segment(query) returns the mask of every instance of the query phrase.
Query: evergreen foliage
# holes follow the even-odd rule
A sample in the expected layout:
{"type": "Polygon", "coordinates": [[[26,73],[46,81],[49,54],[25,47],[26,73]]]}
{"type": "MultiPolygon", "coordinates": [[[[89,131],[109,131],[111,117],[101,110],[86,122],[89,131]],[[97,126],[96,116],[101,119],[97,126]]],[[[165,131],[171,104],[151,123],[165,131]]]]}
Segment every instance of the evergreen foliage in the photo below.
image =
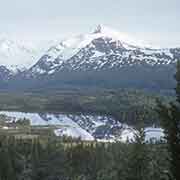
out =
{"type": "Polygon", "coordinates": [[[168,173],[171,180],[179,180],[180,178],[180,170],[179,172],[180,166],[180,61],[178,61],[177,64],[177,71],[175,75],[176,83],[177,81],[176,92],[176,101],[174,102],[169,103],[168,105],[163,103],[160,101],[158,101],[158,106],[157,110],[159,114],[160,120],[161,118],[162,125],[164,129],[165,135],[168,145],[168,149],[170,153],[170,160],[169,158],[170,164],[170,172],[168,173]]]}
{"type": "Polygon", "coordinates": [[[163,176],[163,172],[167,170],[169,166],[166,158],[168,154],[164,147],[164,144],[159,142],[150,144],[149,143],[145,143],[142,137],[143,133],[137,137],[135,142],[125,143],[109,143],[87,142],[72,142],[74,141],[64,142],[54,137],[41,137],[34,139],[17,139],[11,136],[0,136],[0,180],[73,180],[138,180],[159,180],[163,176]]]}

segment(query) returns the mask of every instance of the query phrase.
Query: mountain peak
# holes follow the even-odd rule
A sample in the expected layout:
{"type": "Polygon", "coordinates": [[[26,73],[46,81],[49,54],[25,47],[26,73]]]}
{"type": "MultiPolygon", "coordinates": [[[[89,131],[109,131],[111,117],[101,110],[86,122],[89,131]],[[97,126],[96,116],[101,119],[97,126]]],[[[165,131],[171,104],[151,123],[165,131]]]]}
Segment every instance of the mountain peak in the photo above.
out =
{"type": "Polygon", "coordinates": [[[99,24],[99,26],[98,24],[93,32],[93,34],[100,34],[111,35],[115,35],[116,33],[116,35],[120,34],[120,33],[111,28],[108,27],[101,24],[99,24]]]}
{"type": "Polygon", "coordinates": [[[112,28],[99,24],[95,29],[93,32],[94,35],[97,36],[103,36],[111,38],[117,40],[128,43],[129,44],[134,44],[132,45],[137,44],[133,42],[135,42],[128,34],[117,31],[112,28]]]}
{"type": "Polygon", "coordinates": [[[102,33],[102,30],[103,28],[101,24],[99,24],[95,29],[93,32],[94,34],[101,33],[102,33]]]}

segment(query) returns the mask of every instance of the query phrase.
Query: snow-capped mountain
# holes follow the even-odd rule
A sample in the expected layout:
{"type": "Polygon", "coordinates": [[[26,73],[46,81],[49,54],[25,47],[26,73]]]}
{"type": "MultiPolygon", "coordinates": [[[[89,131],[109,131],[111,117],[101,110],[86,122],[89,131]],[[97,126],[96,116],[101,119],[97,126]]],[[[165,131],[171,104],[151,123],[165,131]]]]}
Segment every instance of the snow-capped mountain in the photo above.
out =
{"type": "Polygon", "coordinates": [[[38,57],[37,54],[38,54],[37,50],[36,50],[29,45],[27,44],[20,43],[14,40],[12,40],[5,38],[0,38],[0,66],[6,68],[11,74],[15,74],[20,71],[23,71],[29,68],[36,62],[38,57]]]}
{"type": "Polygon", "coordinates": [[[180,59],[180,49],[156,49],[139,46],[136,42],[131,40],[126,36],[109,28],[105,27],[99,25],[92,33],[76,36],[67,39],[54,46],[50,47],[48,51],[43,55],[35,65],[31,67],[28,73],[30,76],[54,74],[57,72],[66,71],[94,71],[118,69],[122,67],[126,67],[136,65],[150,65],[148,66],[165,65],[174,64],[179,57],[180,59]]]}
{"type": "Polygon", "coordinates": [[[64,86],[93,86],[118,87],[149,88],[153,89],[158,88],[174,88],[174,81],[173,77],[175,70],[175,65],[177,60],[180,59],[180,48],[169,48],[163,49],[151,48],[143,45],[137,41],[130,38],[126,35],[106,27],[99,25],[90,33],[70,37],[55,44],[49,43],[50,48],[42,54],[42,49],[34,51],[33,49],[13,41],[5,40],[7,39],[0,40],[0,76],[1,80],[4,80],[10,90],[15,87],[20,89],[23,88],[58,88],[64,86]]]}

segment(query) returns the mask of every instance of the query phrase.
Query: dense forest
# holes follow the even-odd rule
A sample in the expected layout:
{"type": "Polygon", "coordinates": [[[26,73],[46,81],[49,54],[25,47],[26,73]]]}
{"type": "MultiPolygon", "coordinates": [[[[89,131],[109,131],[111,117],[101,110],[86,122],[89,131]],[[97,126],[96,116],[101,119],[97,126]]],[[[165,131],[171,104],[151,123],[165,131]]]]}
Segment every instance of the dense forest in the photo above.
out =
{"type": "MultiPolygon", "coordinates": [[[[144,96],[140,91],[116,91],[110,91],[99,94],[97,92],[92,95],[82,94],[65,95],[60,93],[55,96],[44,96],[43,94],[35,97],[34,94],[16,95],[1,94],[1,109],[12,110],[34,111],[35,109],[40,111],[45,110],[53,111],[65,110],[76,113],[87,110],[92,113],[96,112],[109,114],[121,118],[125,111],[125,121],[132,123],[132,121],[136,122],[133,141],[128,139],[125,143],[119,142],[112,143],[108,142],[86,142],[79,139],[74,139],[67,137],[57,137],[53,134],[49,133],[45,133],[34,136],[19,137],[9,134],[0,134],[0,180],[180,180],[180,174],[179,170],[180,164],[180,103],[180,63],[178,63],[175,78],[177,82],[176,91],[176,97],[171,98],[167,98],[151,95],[144,96]],[[155,119],[160,118],[159,122],[164,129],[165,137],[161,140],[145,141],[145,124],[155,119]]],[[[20,122],[18,124],[22,126],[29,126],[29,123],[20,122]]]]}
{"type": "Polygon", "coordinates": [[[119,143],[105,143],[91,142],[71,141],[70,139],[67,141],[60,140],[54,137],[44,137],[33,139],[16,139],[12,137],[2,136],[0,138],[0,179],[3,180],[74,180],[146,180],[164,180],[168,179],[169,165],[168,159],[169,155],[166,149],[166,144],[162,142],[150,143],[148,144],[144,142],[143,137],[139,134],[137,137],[135,142],[119,143]]]}
{"type": "Polygon", "coordinates": [[[76,114],[80,113],[87,114],[96,114],[102,115],[113,116],[117,120],[127,124],[133,125],[137,123],[137,119],[134,119],[134,111],[143,107],[145,107],[149,115],[145,121],[146,125],[159,124],[159,119],[155,110],[156,106],[156,99],[158,98],[162,100],[167,103],[171,100],[173,100],[172,94],[166,96],[159,93],[151,93],[144,90],[126,89],[74,89],[70,90],[64,90],[44,92],[30,92],[18,93],[0,92],[0,110],[10,111],[31,112],[37,112],[66,113],[71,113],[76,114]]]}

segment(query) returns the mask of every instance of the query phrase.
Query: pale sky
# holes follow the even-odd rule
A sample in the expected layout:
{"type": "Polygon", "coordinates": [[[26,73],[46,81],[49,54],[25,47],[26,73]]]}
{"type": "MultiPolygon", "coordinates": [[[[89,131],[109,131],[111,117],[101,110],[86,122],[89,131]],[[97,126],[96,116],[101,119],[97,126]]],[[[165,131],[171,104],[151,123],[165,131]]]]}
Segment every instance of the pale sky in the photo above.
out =
{"type": "Polygon", "coordinates": [[[112,28],[120,32],[126,33],[135,38],[141,40],[147,44],[163,47],[169,47],[180,46],[180,0],[0,0],[0,36],[5,35],[14,38],[25,40],[33,41],[54,40],[68,37],[73,34],[77,34],[91,32],[99,23],[112,28]]]}

